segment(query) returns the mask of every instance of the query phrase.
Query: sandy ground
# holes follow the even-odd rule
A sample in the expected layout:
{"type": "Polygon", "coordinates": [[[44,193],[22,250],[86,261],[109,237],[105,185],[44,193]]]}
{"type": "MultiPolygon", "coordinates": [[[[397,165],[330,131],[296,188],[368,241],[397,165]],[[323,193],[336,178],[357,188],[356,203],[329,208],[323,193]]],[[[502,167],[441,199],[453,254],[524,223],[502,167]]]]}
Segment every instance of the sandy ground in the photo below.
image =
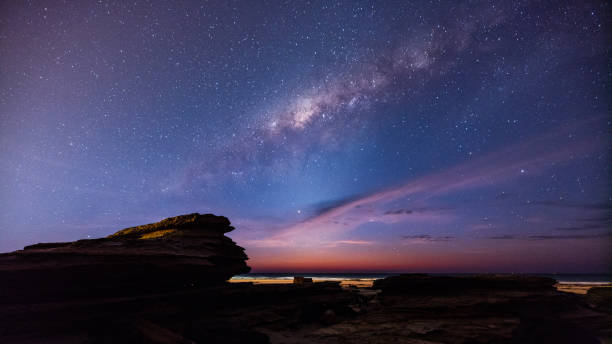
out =
{"type": "MultiPolygon", "coordinates": [[[[255,284],[292,284],[294,280],[290,279],[237,279],[233,278],[228,281],[234,283],[238,283],[251,282],[255,284]]],[[[359,280],[340,280],[341,286],[346,287],[354,286],[357,287],[371,287],[373,283],[374,279],[361,279],[359,280]]],[[[316,282],[331,281],[326,279],[315,279],[312,281],[316,282]]]]}
{"type": "Polygon", "coordinates": [[[573,284],[575,283],[560,283],[555,285],[558,291],[567,292],[579,294],[587,294],[588,290],[594,287],[605,287],[609,288],[612,287],[612,284],[607,284],[595,283],[591,284],[587,283],[573,284]]]}
{"type": "MultiPolygon", "coordinates": [[[[591,284],[585,283],[576,284],[570,283],[560,283],[555,285],[559,291],[580,294],[586,294],[588,290],[594,287],[612,287],[612,284],[599,284],[595,283],[591,284]]],[[[255,284],[293,284],[293,279],[237,279],[233,278],[228,282],[235,283],[240,283],[251,282],[255,284]]],[[[374,279],[361,279],[359,280],[340,280],[341,286],[346,287],[351,287],[351,286],[363,288],[372,286],[374,279]]],[[[330,281],[325,279],[315,279],[314,282],[330,281]]]]}

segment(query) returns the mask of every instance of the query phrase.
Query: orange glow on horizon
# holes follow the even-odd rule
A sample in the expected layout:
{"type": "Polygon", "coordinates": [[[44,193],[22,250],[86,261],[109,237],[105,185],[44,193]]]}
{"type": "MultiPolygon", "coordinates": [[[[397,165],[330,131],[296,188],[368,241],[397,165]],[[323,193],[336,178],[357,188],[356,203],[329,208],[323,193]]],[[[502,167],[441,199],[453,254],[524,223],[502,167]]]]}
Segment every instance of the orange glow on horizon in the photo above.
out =
{"type": "MultiPolygon", "coordinates": [[[[305,249],[250,249],[247,253],[250,258],[247,262],[254,273],[261,272],[506,272],[510,273],[533,272],[551,272],[546,267],[559,262],[560,256],[546,249],[546,243],[541,241],[522,242],[520,246],[510,241],[496,244],[494,251],[482,241],[476,242],[472,241],[470,245],[457,245],[448,242],[420,245],[403,246],[398,249],[391,247],[346,247],[326,248],[309,250],[305,249]]],[[[584,240],[578,243],[567,242],[559,243],[561,250],[566,252],[562,262],[569,271],[580,271],[593,264],[593,261],[581,260],[577,254],[588,248],[592,252],[594,259],[610,259],[607,245],[599,241],[584,240]]]]}

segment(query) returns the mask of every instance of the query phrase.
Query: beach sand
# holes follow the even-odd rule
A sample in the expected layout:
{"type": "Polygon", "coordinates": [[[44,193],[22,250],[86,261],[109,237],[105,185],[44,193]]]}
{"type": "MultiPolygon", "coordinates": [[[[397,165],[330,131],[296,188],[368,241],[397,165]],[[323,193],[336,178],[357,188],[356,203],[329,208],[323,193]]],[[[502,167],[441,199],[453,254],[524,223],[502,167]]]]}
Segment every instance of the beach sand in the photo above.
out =
{"type": "MultiPolygon", "coordinates": [[[[353,279],[340,280],[326,279],[313,279],[313,282],[335,281],[339,281],[342,287],[351,287],[351,286],[364,288],[367,287],[371,287],[375,279],[361,279],[357,280],[353,279]]],[[[290,279],[263,279],[233,278],[228,281],[234,283],[240,283],[251,282],[254,284],[292,284],[294,280],[290,279]]]]}
{"type": "Polygon", "coordinates": [[[588,290],[595,287],[604,287],[608,288],[612,287],[612,284],[606,283],[607,284],[601,283],[589,283],[587,282],[579,283],[563,282],[555,285],[558,291],[573,293],[578,294],[587,294],[588,290]]]}
{"type": "MultiPolygon", "coordinates": [[[[558,291],[579,294],[586,294],[588,290],[594,287],[612,287],[612,284],[593,283],[583,282],[579,283],[563,282],[555,285],[558,291]]],[[[346,288],[351,287],[366,288],[372,286],[375,279],[349,279],[337,280],[323,279],[314,279],[313,282],[334,281],[339,281],[341,286],[346,288]]],[[[293,284],[293,279],[272,279],[258,278],[254,279],[246,278],[233,278],[228,281],[234,283],[241,283],[250,282],[254,284],[293,284]]]]}

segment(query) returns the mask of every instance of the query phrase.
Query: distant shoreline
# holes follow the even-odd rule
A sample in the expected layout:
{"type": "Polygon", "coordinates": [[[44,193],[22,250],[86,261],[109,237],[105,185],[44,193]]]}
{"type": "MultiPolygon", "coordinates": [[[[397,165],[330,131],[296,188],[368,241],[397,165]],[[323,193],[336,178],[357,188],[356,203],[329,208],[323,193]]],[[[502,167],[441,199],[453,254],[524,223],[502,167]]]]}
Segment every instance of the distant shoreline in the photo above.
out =
{"type": "MultiPolygon", "coordinates": [[[[372,280],[385,278],[390,276],[402,274],[403,273],[346,273],[342,272],[334,273],[304,272],[279,272],[259,273],[259,272],[234,276],[234,279],[273,279],[284,280],[282,279],[292,280],[294,276],[302,276],[315,279],[330,280],[372,280]]],[[[602,273],[594,274],[585,273],[585,274],[527,273],[516,273],[516,275],[524,275],[553,278],[560,283],[570,283],[579,284],[583,283],[590,284],[612,284],[612,274],[606,274],[602,273]]],[[[482,274],[509,275],[515,275],[515,273],[424,273],[433,276],[466,276],[482,274]]]]}
{"type": "MultiPolygon", "coordinates": [[[[273,284],[293,284],[293,276],[302,276],[312,278],[314,282],[334,281],[339,282],[341,286],[346,287],[368,288],[372,286],[375,280],[397,274],[379,274],[357,273],[353,274],[349,273],[323,273],[319,274],[307,273],[302,274],[298,273],[293,274],[281,273],[254,273],[252,274],[234,276],[229,282],[234,283],[273,284]]],[[[598,274],[586,274],[582,275],[574,274],[563,275],[559,274],[532,274],[537,276],[550,277],[555,279],[559,282],[555,285],[558,291],[580,294],[586,294],[589,289],[596,287],[612,287],[612,279],[610,275],[598,274]],[[578,279],[583,276],[582,280],[578,279]]],[[[447,274],[450,275],[472,275],[470,274],[447,274]]],[[[434,275],[448,275],[446,274],[431,274],[434,275]]]]}
{"type": "MultiPolygon", "coordinates": [[[[313,278],[313,282],[317,283],[319,282],[332,281],[339,282],[341,286],[346,287],[350,287],[352,286],[362,288],[366,288],[372,286],[375,279],[337,279],[313,278]]],[[[267,278],[235,278],[235,277],[229,280],[230,283],[242,283],[265,284],[293,284],[293,278],[289,279],[285,278],[281,279],[267,278]]]]}
{"type": "Polygon", "coordinates": [[[604,287],[608,288],[612,287],[612,283],[608,282],[560,282],[555,285],[558,291],[567,292],[578,294],[586,294],[589,289],[596,287],[604,287]]]}

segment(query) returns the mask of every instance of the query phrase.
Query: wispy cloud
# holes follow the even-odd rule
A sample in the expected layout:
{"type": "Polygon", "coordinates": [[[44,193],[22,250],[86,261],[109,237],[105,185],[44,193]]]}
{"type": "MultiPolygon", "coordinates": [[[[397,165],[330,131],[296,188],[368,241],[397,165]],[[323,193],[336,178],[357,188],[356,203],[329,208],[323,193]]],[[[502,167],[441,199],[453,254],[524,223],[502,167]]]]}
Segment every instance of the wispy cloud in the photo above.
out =
{"type": "Polygon", "coordinates": [[[385,215],[408,215],[415,214],[434,213],[438,213],[444,211],[452,209],[448,207],[418,207],[420,208],[408,209],[396,209],[388,210],[383,213],[385,215]]]}
{"type": "Polygon", "coordinates": [[[421,234],[419,235],[402,235],[401,238],[403,240],[412,243],[421,243],[432,242],[449,241],[455,238],[453,237],[455,236],[434,236],[426,234],[421,234]]]}
{"type": "Polygon", "coordinates": [[[371,241],[359,240],[339,240],[337,241],[333,241],[328,244],[328,246],[335,247],[341,245],[351,245],[364,246],[368,246],[373,244],[375,243],[371,241]]]}
{"type": "MultiPolygon", "coordinates": [[[[414,202],[426,202],[431,198],[465,190],[494,186],[514,180],[543,173],[551,167],[572,162],[579,156],[590,153],[603,146],[595,139],[584,139],[560,149],[549,142],[567,135],[568,128],[559,128],[556,131],[539,135],[492,153],[445,170],[408,181],[404,184],[347,201],[305,221],[284,229],[264,241],[260,241],[259,245],[276,244],[304,246],[316,245],[332,240],[364,223],[371,222],[394,223],[411,219],[417,220],[416,212],[408,213],[403,207],[401,213],[396,210],[389,212],[389,204],[410,198],[414,202]]],[[[448,220],[453,215],[440,212],[428,215],[427,220],[432,222],[448,220]]]]}
{"type": "Polygon", "coordinates": [[[598,203],[582,203],[572,202],[560,200],[556,200],[552,201],[535,201],[530,203],[534,205],[539,205],[557,207],[578,209],[595,210],[603,210],[612,211],[612,203],[608,202],[598,203]]]}
{"type": "Polygon", "coordinates": [[[531,240],[529,241],[538,240],[574,240],[587,239],[608,238],[612,237],[612,232],[604,232],[606,233],[584,234],[562,235],[525,235],[521,236],[511,235],[504,235],[487,237],[484,239],[499,240],[531,240]]]}
{"type": "Polygon", "coordinates": [[[501,240],[512,240],[518,238],[514,235],[500,235],[496,236],[489,237],[486,239],[501,240]]]}
{"type": "Polygon", "coordinates": [[[608,202],[593,203],[585,202],[574,202],[562,200],[553,200],[549,201],[539,201],[531,202],[530,205],[550,207],[563,209],[564,212],[584,214],[582,218],[575,218],[571,220],[564,226],[558,226],[553,229],[560,231],[575,231],[599,229],[612,229],[612,203],[608,202]]]}
{"type": "Polygon", "coordinates": [[[581,226],[561,227],[556,227],[555,230],[564,231],[578,231],[583,230],[598,229],[603,228],[603,226],[598,224],[586,224],[581,226]]]}
{"type": "Polygon", "coordinates": [[[563,235],[533,235],[525,237],[531,240],[553,240],[576,239],[585,239],[604,238],[608,238],[612,237],[612,232],[607,232],[609,233],[587,234],[563,235]]]}

